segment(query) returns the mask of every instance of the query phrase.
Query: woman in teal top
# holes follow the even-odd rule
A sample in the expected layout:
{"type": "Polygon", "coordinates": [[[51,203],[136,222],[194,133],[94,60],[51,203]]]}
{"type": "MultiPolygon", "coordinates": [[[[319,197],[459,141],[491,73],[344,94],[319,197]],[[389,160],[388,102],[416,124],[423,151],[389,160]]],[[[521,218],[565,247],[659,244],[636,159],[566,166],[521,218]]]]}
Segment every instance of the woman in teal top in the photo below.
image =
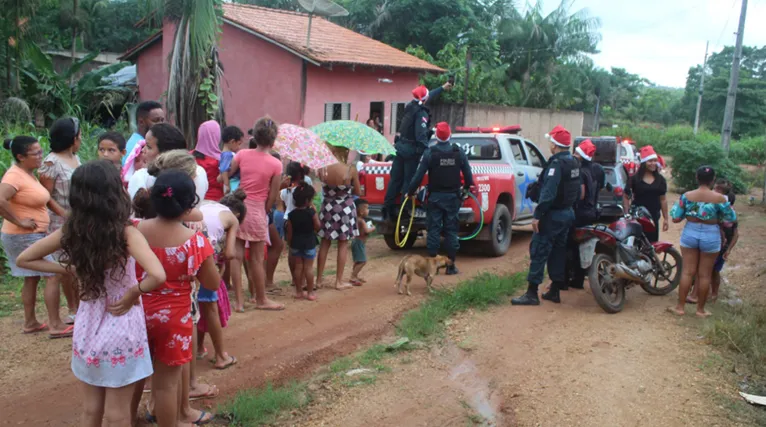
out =
{"type": "Polygon", "coordinates": [[[698,169],[696,174],[698,185],[698,189],[684,193],[679,200],[673,207],[670,212],[673,222],[678,223],[686,220],[680,243],[683,259],[683,265],[682,276],[679,289],[679,298],[677,306],[668,310],[678,315],[683,315],[687,295],[696,276],[699,289],[696,315],[700,317],[706,317],[711,314],[704,309],[711,282],[714,263],[721,248],[721,234],[719,224],[723,222],[732,222],[736,220],[736,215],[726,197],[714,191],[713,186],[716,174],[713,168],[709,166],[703,166],[698,169]]]}

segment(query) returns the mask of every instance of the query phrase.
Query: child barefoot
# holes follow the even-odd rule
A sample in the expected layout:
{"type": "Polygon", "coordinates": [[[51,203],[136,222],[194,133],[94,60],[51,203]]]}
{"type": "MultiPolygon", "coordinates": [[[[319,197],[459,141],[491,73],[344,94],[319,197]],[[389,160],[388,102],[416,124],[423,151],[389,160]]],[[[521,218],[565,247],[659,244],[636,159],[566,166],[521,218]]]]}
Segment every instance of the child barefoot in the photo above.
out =
{"type": "Polygon", "coordinates": [[[293,192],[295,206],[286,222],[286,232],[291,255],[294,259],[293,280],[296,291],[295,299],[307,299],[311,301],[316,301],[316,295],[314,289],[313,262],[316,257],[316,251],[317,239],[316,232],[321,228],[318,217],[312,206],[312,202],[315,192],[314,188],[304,182],[300,182],[293,192]],[[303,291],[304,280],[308,291],[303,291]]]}
{"type": "Polygon", "coordinates": [[[154,372],[152,391],[155,403],[155,416],[161,426],[176,426],[178,422],[193,422],[200,424],[209,422],[214,416],[203,411],[185,409],[183,420],[179,419],[180,402],[187,406],[189,400],[183,397],[188,391],[186,380],[180,388],[183,366],[189,363],[193,356],[192,340],[193,326],[190,300],[192,291],[192,280],[197,279],[203,288],[217,292],[221,280],[213,258],[214,251],[209,241],[202,233],[193,231],[182,224],[184,216],[189,214],[198,199],[192,177],[179,170],[167,170],[160,173],[150,192],[150,201],[158,217],[138,222],[137,228],[147,239],[152,251],[162,262],[168,279],[157,291],[145,294],[143,298],[149,343],[154,361],[154,372]]]}
{"type": "Polygon", "coordinates": [[[219,180],[223,184],[224,190],[224,194],[228,194],[235,191],[239,188],[240,178],[239,172],[235,172],[234,174],[230,174],[231,163],[235,155],[241,148],[245,140],[245,136],[241,129],[236,126],[227,126],[222,133],[223,148],[220,159],[219,170],[220,171],[219,180]]]}
{"type": "MultiPolygon", "coordinates": [[[[206,230],[206,234],[214,249],[216,262],[219,272],[224,269],[226,259],[233,259],[236,255],[236,234],[239,223],[245,214],[244,200],[245,196],[244,192],[238,190],[222,199],[220,203],[205,201],[199,208],[203,215],[206,230]]],[[[210,333],[211,338],[215,352],[214,365],[215,369],[225,369],[237,363],[237,359],[225,352],[222,329],[226,326],[231,313],[227,288],[222,284],[216,293],[203,288],[199,290],[198,296],[201,318],[197,326],[199,336],[197,354],[205,354],[204,341],[206,332],[210,333]]]]}
{"type": "Polygon", "coordinates": [[[153,372],[147,337],[147,331],[140,295],[153,292],[167,279],[162,265],[141,233],[129,223],[131,205],[122,183],[119,170],[109,161],[94,161],[77,168],[72,177],[70,195],[71,213],[63,227],[31,246],[18,257],[17,264],[22,267],[44,272],[61,273],[74,271],[78,279],[81,300],[74,329],[72,367],[74,374],[83,384],[84,407],[81,426],[101,426],[105,417],[106,425],[117,426],[131,425],[131,399],[138,383],[153,372]],[[63,248],[62,265],[43,260],[45,256],[63,248]],[[136,274],[136,263],[146,272],[139,283],[136,274]]]}
{"type": "Polygon", "coordinates": [[[363,199],[358,199],[355,201],[357,210],[357,222],[359,233],[358,237],[354,238],[351,248],[352,252],[352,257],[354,264],[350,281],[353,286],[361,286],[367,282],[358,275],[366,264],[367,260],[366,251],[366,241],[370,233],[375,232],[375,227],[365,221],[369,213],[369,203],[363,199]]]}

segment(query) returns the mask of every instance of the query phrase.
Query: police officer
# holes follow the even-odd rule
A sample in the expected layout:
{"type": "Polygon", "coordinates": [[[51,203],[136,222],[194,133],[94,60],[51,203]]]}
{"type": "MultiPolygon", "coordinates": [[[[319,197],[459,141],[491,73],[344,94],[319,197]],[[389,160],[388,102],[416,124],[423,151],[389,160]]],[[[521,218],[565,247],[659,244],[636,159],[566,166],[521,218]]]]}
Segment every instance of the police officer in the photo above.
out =
{"type": "Polygon", "coordinates": [[[569,151],[572,140],[570,132],[560,126],[556,126],[546,137],[551,141],[550,150],[552,155],[540,176],[541,188],[538,205],[535,210],[532,225],[534,233],[530,247],[530,255],[531,261],[527,278],[528,284],[527,292],[523,296],[512,299],[512,305],[539,305],[538,288],[543,280],[544,270],[547,262],[549,275],[552,281],[550,291],[542,297],[556,302],[559,298],[559,290],[565,280],[566,244],[569,229],[574,220],[573,206],[581,193],[579,165],[569,151]]]}
{"type": "Polygon", "coordinates": [[[435,99],[444,90],[448,90],[453,86],[449,82],[431,91],[422,85],[412,90],[413,100],[406,107],[398,131],[398,136],[395,144],[396,154],[393,161],[390,173],[390,179],[384,202],[384,215],[390,219],[396,218],[395,200],[400,193],[405,195],[408,186],[418,166],[418,161],[427,148],[432,135],[430,112],[425,105],[428,101],[435,99]]]}
{"type": "Polygon", "coordinates": [[[446,270],[446,274],[451,275],[458,274],[458,270],[454,264],[459,247],[458,234],[458,213],[463,200],[460,195],[461,189],[461,171],[463,176],[465,189],[472,189],[473,185],[472,172],[465,153],[459,146],[450,143],[451,131],[449,125],[445,122],[440,122],[436,128],[437,143],[425,151],[415,174],[408,186],[407,195],[414,196],[427,170],[429,174],[427,213],[428,223],[427,244],[429,255],[434,258],[439,251],[442,232],[444,232],[445,241],[448,256],[452,263],[446,270]]]}
{"type": "Polygon", "coordinates": [[[574,222],[568,233],[567,248],[567,265],[564,286],[559,290],[564,290],[570,288],[583,289],[584,285],[585,271],[580,267],[579,244],[574,239],[575,228],[592,224],[598,219],[597,202],[600,185],[596,180],[592,160],[597,148],[588,138],[576,148],[573,156],[578,160],[580,165],[581,195],[574,208],[575,218],[574,222]]]}

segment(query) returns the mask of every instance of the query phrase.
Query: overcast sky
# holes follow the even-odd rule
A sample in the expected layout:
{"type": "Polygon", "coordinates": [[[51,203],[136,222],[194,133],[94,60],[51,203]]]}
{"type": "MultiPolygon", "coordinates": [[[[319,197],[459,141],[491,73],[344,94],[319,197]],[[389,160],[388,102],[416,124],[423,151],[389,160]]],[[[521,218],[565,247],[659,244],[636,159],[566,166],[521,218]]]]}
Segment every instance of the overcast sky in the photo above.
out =
{"type": "MultiPolygon", "coordinates": [[[[604,68],[619,67],[626,68],[629,72],[638,74],[661,86],[684,87],[689,68],[703,61],[706,40],[710,40],[710,52],[720,51],[726,45],[734,45],[742,0],[573,0],[572,11],[587,9],[591,15],[600,18],[602,40],[599,46],[600,54],[594,56],[595,64],[604,68]]],[[[745,30],[744,45],[766,46],[766,25],[761,25],[759,18],[766,17],[766,0],[749,0],[745,30]]],[[[544,0],[544,9],[548,12],[558,6],[559,0],[544,0]]]]}

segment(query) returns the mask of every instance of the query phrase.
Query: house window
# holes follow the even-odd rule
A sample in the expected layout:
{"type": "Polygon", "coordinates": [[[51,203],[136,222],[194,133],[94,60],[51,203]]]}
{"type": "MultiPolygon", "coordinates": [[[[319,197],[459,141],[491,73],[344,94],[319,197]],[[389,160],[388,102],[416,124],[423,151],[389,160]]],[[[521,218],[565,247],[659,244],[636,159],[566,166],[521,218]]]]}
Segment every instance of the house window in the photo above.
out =
{"type": "Polygon", "coordinates": [[[391,118],[390,122],[391,126],[390,133],[391,135],[395,135],[397,133],[404,115],[406,103],[391,103],[391,118]]]}
{"type": "Polygon", "coordinates": [[[350,103],[325,103],[325,121],[340,120],[350,120],[350,103]]]}

